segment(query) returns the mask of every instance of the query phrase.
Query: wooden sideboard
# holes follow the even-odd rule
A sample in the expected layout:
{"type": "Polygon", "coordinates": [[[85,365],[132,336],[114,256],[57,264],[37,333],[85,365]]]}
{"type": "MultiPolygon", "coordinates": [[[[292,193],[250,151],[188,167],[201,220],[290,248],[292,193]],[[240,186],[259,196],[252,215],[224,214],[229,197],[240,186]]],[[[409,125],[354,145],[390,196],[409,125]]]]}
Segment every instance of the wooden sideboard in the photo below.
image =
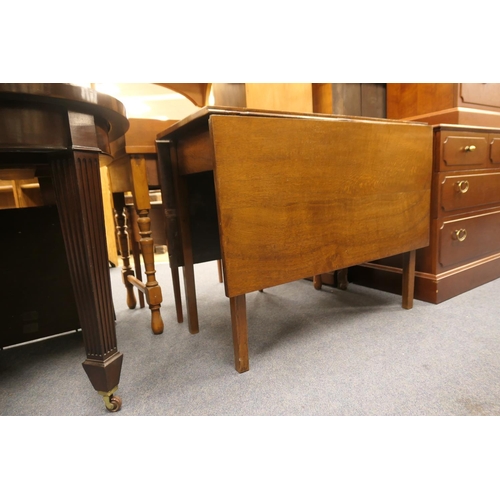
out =
{"type": "MultiPolygon", "coordinates": [[[[416,265],[415,298],[432,303],[439,303],[487,282],[500,277],[500,129],[443,124],[434,126],[433,169],[430,246],[417,250],[416,265]]],[[[398,278],[401,272],[400,256],[368,263],[350,270],[349,278],[356,283],[395,292],[399,291],[400,286],[398,278]]]]}

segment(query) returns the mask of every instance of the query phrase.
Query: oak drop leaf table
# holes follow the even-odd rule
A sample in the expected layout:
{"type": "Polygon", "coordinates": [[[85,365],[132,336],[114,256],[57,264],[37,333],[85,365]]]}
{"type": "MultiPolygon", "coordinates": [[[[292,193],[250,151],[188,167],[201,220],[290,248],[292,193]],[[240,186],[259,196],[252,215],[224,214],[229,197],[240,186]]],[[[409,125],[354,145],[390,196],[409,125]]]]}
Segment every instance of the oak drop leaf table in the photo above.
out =
{"type": "Polygon", "coordinates": [[[0,168],[4,173],[9,170],[24,169],[44,170],[51,180],[59,215],[80,324],[86,349],[86,357],[83,367],[93,387],[103,397],[107,410],[116,411],[121,408],[121,399],[113,394],[118,390],[123,355],[117,349],[114,312],[109,272],[99,165],[99,155],[110,153],[109,143],[123,135],[129,126],[123,105],[115,99],[90,89],[67,84],[0,83],[0,168]]]}
{"type": "Polygon", "coordinates": [[[222,258],[225,293],[230,300],[235,366],[239,373],[249,370],[246,306],[245,294],[270,287],[340,269],[386,256],[404,254],[403,283],[403,307],[412,308],[416,250],[429,244],[432,161],[432,128],[426,124],[391,120],[208,106],[176,123],[157,136],[160,183],[167,216],[167,241],[171,266],[183,266],[189,331],[196,334],[199,330],[193,264],[222,258]]]}

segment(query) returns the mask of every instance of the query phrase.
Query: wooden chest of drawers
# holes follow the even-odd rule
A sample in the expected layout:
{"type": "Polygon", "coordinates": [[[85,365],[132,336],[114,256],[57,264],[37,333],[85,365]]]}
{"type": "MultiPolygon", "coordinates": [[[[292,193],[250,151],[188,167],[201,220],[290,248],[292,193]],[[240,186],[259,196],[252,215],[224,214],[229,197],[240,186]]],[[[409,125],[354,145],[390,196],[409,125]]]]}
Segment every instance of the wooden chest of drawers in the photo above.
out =
{"type": "MultiPolygon", "coordinates": [[[[434,130],[433,175],[431,209],[431,224],[430,245],[417,251],[415,292],[415,298],[434,303],[438,303],[492,280],[500,276],[500,129],[454,125],[435,125],[434,130]]],[[[399,256],[369,263],[349,271],[350,280],[357,283],[397,292],[400,281],[401,265],[399,256]]]]}

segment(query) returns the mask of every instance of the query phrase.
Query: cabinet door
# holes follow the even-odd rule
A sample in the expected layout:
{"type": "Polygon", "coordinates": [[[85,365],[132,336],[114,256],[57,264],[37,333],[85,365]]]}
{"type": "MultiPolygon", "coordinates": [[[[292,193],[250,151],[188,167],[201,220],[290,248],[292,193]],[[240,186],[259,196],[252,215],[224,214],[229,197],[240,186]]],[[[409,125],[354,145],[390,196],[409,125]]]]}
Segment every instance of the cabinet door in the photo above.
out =
{"type": "Polygon", "coordinates": [[[462,83],[461,85],[460,96],[464,104],[469,105],[472,107],[478,106],[482,106],[496,108],[500,108],[500,84],[496,83],[462,83]]]}

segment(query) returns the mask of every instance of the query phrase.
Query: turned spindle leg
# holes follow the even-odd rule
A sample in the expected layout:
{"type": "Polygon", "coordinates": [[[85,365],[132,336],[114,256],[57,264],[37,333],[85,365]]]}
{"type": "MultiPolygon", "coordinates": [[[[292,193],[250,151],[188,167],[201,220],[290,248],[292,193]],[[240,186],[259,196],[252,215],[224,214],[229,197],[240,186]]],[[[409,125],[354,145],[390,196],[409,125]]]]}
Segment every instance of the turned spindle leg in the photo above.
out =
{"type": "Polygon", "coordinates": [[[119,248],[123,263],[122,270],[122,280],[126,288],[127,294],[127,304],[130,309],[134,309],[137,304],[133,286],[128,280],[128,276],[134,276],[134,272],[130,265],[130,256],[129,237],[127,223],[126,211],[124,197],[124,193],[113,193],[113,201],[115,212],[116,230],[119,248]]]}
{"type": "Polygon", "coordinates": [[[164,325],[160,312],[160,307],[162,300],[162,294],[161,289],[156,279],[154,261],[154,245],[151,228],[151,220],[149,216],[149,210],[145,209],[141,210],[137,210],[140,239],[140,246],[144,261],[145,271],[147,279],[146,284],[146,300],[151,311],[151,326],[154,334],[158,334],[163,333],[164,325]]]}

